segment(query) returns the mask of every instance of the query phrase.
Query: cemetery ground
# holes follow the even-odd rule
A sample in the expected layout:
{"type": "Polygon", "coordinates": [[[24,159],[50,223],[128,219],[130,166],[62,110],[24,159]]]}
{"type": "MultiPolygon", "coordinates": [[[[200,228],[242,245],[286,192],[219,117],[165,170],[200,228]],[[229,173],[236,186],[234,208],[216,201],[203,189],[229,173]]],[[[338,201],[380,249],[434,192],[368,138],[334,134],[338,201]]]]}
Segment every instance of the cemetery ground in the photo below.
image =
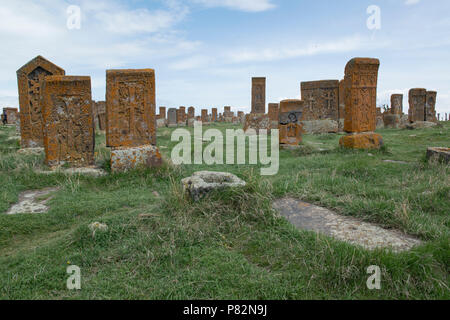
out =
{"type": "MultiPolygon", "coordinates": [[[[261,177],[259,167],[248,165],[202,165],[176,166],[168,164],[158,169],[135,171],[98,177],[60,174],[48,175],[35,173],[44,168],[43,155],[19,155],[14,127],[0,127],[0,191],[0,299],[449,299],[450,240],[450,193],[449,166],[425,161],[426,148],[431,146],[450,147],[450,122],[439,127],[415,130],[379,130],[386,145],[379,151],[355,151],[339,149],[338,144],[341,134],[305,135],[302,150],[280,150],[280,170],[276,176],[261,177]],[[397,229],[420,239],[423,243],[409,251],[398,253],[380,249],[371,251],[311,232],[298,230],[272,208],[273,201],[287,196],[295,198],[330,209],[342,215],[353,216],[389,229],[397,229]],[[180,180],[199,170],[224,171],[236,174],[248,183],[244,188],[211,194],[200,202],[193,202],[183,195],[180,180]],[[17,202],[22,191],[58,188],[47,201],[48,213],[6,215],[7,210],[17,202]],[[81,290],[68,290],[66,269],[70,264],[81,267],[81,290]],[[366,269],[372,265],[380,266],[381,272],[381,290],[368,290],[366,269]],[[108,230],[94,233],[87,227],[94,222],[106,223],[108,230]]],[[[165,159],[170,158],[170,150],[178,143],[169,141],[173,129],[158,129],[158,145],[165,159]]],[[[108,171],[109,152],[105,146],[105,136],[96,133],[96,162],[108,171]]],[[[215,127],[223,131],[237,126],[218,124],[203,129],[215,127]]]]}

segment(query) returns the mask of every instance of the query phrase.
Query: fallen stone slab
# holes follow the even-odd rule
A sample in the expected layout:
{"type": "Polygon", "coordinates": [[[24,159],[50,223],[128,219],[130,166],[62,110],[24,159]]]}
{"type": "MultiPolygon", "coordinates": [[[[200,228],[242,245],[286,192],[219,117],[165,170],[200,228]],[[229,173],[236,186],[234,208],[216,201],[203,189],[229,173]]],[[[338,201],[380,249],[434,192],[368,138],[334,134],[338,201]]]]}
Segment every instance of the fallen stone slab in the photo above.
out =
{"type": "Polygon", "coordinates": [[[52,170],[37,170],[36,173],[41,174],[47,174],[47,175],[60,173],[70,175],[85,175],[97,177],[107,175],[106,171],[100,168],[94,167],[83,167],[81,168],[69,168],[65,169],[61,168],[57,168],[52,170]]]}
{"type": "Polygon", "coordinates": [[[403,164],[408,164],[410,163],[403,161],[391,160],[387,159],[389,160],[384,160],[382,161],[388,163],[403,164]]]}
{"type": "Polygon", "coordinates": [[[194,201],[197,201],[213,190],[218,190],[228,188],[242,187],[246,185],[246,182],[242,180],[235,175],[230,173],[224,172],[198,171],[200,172],[195,172],[192,176],[184,179],[181,182],[183,186],[184,192],[192,197],[194,201]]]}
{"type": "Polygon", "coordinates": [[[447,164],[450,163],[450,148],[438,148],[433,147],[427,149],[427,157],[428,161],[435,161],[445,163],[447,164]]]}
{"type": "Polygon", "coordinates": [[[391,230],[387,230],[371,223],[364,222],[352,217],[341,216],[325,208],[320,207],[298,200],[291,198],[283,198],[274,202],[273,207],[277,211],[290,222],[298,228],[305,230],[314,231],[354,245],[359,245],[366,249],[371,250],[379,248],[391,249],[395,252],[399,252],[409,250],[415,246],[420,245],[421,241],[398,231],[391,230]]]}
{"type": "Polygon", "coordinates": [[[46,203],[52,198],[51,194],[59,190],[59,188],[45,188],[47,189],[28,191],[22,192],[19,196],[19,201],[10,208],[7,212],[8,216],[9,215],[28,213],[44,213],[48,212],[49,208],[46,203]]]}

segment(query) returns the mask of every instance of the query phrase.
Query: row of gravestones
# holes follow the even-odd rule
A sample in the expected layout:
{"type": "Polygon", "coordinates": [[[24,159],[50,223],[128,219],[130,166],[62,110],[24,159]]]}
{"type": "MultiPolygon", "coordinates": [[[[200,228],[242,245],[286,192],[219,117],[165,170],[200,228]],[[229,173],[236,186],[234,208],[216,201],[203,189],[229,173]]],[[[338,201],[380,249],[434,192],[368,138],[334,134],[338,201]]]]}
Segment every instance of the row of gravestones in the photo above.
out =
{"type": "Polygon", "coordinates": [[[363,58],[356,58],[349,61],[345,69],[345,76],[343,80],[329,80],[305,82],[301,83],[301,99],[282,100],[279,104],[269,102],[269,112],[265,115],[266,78],[261,77],[252,79],[252,113],[246,116],[244,130],[254,129],[257,133],[261,130],[269,130],[278,127],[280,134],[280,143],[288,145],[298,145],[301,140],[302,133],[328,133],[342,131],[350,134],[341,140],[341,145],[354,148],[376,148],[383,143],[380,135],[372,133],[376,129],[382,127],[401,127],[400,123],[425,121],[437,123],[439,119],[435,111],[437,92],[424,89],[411,89],[409,95],[409,116],[403,115],[403,95],[395,94],[391,96],[391,107],[383,114],[380,108],[376,108],[376,99],[379,63],[379,59],[363,58]]]}
{"type": "Polygon", "coordinates": [[[219,114],[217,108],[212,108],[211,114],[209,114],[207,109],[201,109],[201,116],[195,116],[195,107],[189,107],[186,114],[186,107],[181,106],[179,109],[173,108],[168,109],[166,118],[166,107],[159,107],[159,115],[157,115],[157,127],[174,127],[193,126],[195,121],[200,121],[204,124],[219,122],[223,122],[237,124],[242,123],[245,115],[243,111],[238,111],[237,116],[231,110],[231,106],[224,107],[224,112],[219,114]]]}
{"type": "Polygon", "coordinates": [[[107,146],[111,148],[111,167],[113,171],[121,171],[142,165],[147,166],[158,166],[161,162],[161,155],[156,147],[155,108],[155,73],[153,69],[131,70],[106,70],[106,100],[103,108],[92,102],[91,91],[91,79],[87,76],[66,76],[64,70],[39,55],[17,71],[19,90],[21,142],[22,148],[44,148],[46,163],[53,168],[68,164],[74,167],[89,167],[94,165],[95,132],[94,107],[98,114],[104,114],[104,121],[101,125],[105,125],[107,146]]]}

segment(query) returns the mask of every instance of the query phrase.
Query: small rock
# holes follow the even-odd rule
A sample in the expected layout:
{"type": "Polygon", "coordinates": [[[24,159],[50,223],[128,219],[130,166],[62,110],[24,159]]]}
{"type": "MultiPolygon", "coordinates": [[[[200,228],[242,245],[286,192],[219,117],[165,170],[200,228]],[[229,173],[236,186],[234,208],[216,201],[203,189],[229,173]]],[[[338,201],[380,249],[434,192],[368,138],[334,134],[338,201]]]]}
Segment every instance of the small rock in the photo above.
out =
{"type": "Polygon", "coordinates": [[[94,233],[91,235],[95,236],[96,232],[99,231],[104,232],[108,230],[108,226],[99,222],[95,222],[93,223],[92,223],[88,226],[92,233],[94,233]]]}
{"type": "Polygon", "coordinates": [[[160,195],[157,191],[153,191],[152,193],[155,197],[159,198],[160,196],[160,195]]]}

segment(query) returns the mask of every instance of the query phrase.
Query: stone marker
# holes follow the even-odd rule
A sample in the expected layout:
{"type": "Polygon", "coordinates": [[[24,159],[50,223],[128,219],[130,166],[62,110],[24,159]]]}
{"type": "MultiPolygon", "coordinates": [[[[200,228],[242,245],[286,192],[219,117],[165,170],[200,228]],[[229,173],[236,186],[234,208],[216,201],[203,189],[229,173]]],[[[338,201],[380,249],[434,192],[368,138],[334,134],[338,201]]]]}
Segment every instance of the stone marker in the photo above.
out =
{"type": "Polygon", "coordinates": [[[214,190],[221,190],[227,188],[245,187],[246,182],[242,180],[235,175],[230,173],[222,172],[200,171],[201,172],[196,172],[190,177],[186,178],[181,181],[185,193],[193,199],[194,201],[198,201],[208,193],[214,190]]]}
{"type": "Polygon", "coordinates": [[[188,126],[192,127],[194,126],[195,118],[195,108],[192,106],[188,108],[187,122],[188,126]]]}
{"type": "Polygon", "coordinates": [[[420,88],[414,88],[409,91],[409,111],[408,113],[410,122],[425,121],[426,105],[427,92],[426,89],[420,88]]]}
{"type": "Polygon", "coordinates": [[[265,114],[266,94],[266,78],[264,77],[253,77],[252,80],[252,92],[251,109],[251,113],[258,114],[265,114]]]}
{"type": "Polygon", "coordinates": [[[93,101],[93,112],[94,116],[95,128],[97,128],[97,125],[100,130],[106,130],[106,103],[105,101],[101,101],[97,102],[93,101]]]}
{"type": "Polygon", "coordinates": [[[316,232],[353,245],[358,245],[368,250],[381,249],[389,249],[395,252],[399,252],[409,250],[416,246],[421,244],[420,240],[394,230],[387,230],[373,224],[361,221],[355,218],[339,215],[325,208],[320,207],[298,200],[290,198],[285,198],[274,201],[273,208],[277,211],[290,222],[299,229],[316,232]]]}
{"type": "Polygon", "coordinates": [[[91,98],[91,81],[90,77],[73,76],[47,76],[42,83],[42,105],[44,106],[42,115],[44,126],[44,145],[47,165],[54,168],[67,164],[73,167],[88,167],[94,165],[94,151],[95,145],[93,116],[91,98]]]}
{"type": "Polygon", "coordinates": [[[167,114],[168,120],[168,127],[177,127],[177,109],[175,108],[170,108],[168,111],[168,116],[167,114]]]}
{"type": "Polygon", "coordinates": [[[17,71],[18,86],[20,110],[21,134],[21,144],[22,148],[38,148],[44,146],[43,139],[43,127],[41,97],[40,95],[42,82],[46,76],[55,75],[65,75],[65,71],[61,68],[52,63],[41,56],[38,56],[26,64],[17,71]]]}
{"type": "Polygon", "coordinates": [[[231,111],[231,107],[229,106],[225,106],[223,116],[224,122],[231,123],[233,119],[234,115],[234,112],[231,111]]]}
{"type": "Polygon", "coordinates": [[[427,151],[427,157],[428,161],[435,161],[440,162],[445,164],[449,164],[450,162],[450,148],[428,148],[427,151]]]}
{"type": "Polygon", "coordinates": [[[19,196],[19,201],[15,204],[7,211],[6,215],[25,214],[29,214],[44,213],[48,212],[49,208],[47,204],[53,197],[53,193],[57,192],[60,188],[44,188],[46,189],[29,191],[22,192],[19,196]]]}
{"type": "Polygon", "coordinates": [[[381,136],[373,132],[376,128],[376,107],[377,87],[378,73],[380,62],[378,59],[366,58],[355,58],[349,61],[345,69],[345,101],[346,113],[344,129],[348,134],[340,139],[340,145],[347,148],[368,149],[380,148],[383,144],[383,140],[381,136]]]}
{"type": "Polygon", "coordinates": [[[277,103],[269,103],[268,106],[268,112],[269,118],[271,122],[271,126],[273,129],[277,129],[278,128],[279,118],[279,104],[277,103]]]}
{"type": "Polygon", "coordinates": [[[339,117],[339,130],[340,132],[343,131],[345,118],[345,84],[344,80],[340,80],[339,83],[339,113],[338,111],[339,117]]]}
{"type": "Polygon", "coordinates": [[[435,91],[427,91],[426,102],[426,116],[425,121],[428,121],[437,123],[438,121],[436,115],[436,108],[435,110],[437,96],[437,92],[435,91]]]}
{"type": "Polygon", "coordinates": [[[384,128],[383,114],[381,108],[382,107],[377,107],[376,110],[376,130],[384,128]]]}
{"type": "Polygon", "coordinates": [[[208,110],[206,109],[202,109],[201,112],[201,120],[203,124],[203,125],[208,124],[209,124],[208,110]]]}
{"type": "Polygon", "coordinates": [[[279,137],[281,146],[285,145],[290,146],[298,146],[302,141],[303,126],[300,122],[302,118],[302,113],[304,106],[304,101],[296,99],[288,99],[280,102],[279,107],[279,137]]]}
{"type": "Polygon", "coordinates": [[[18,110],[17,108],[3,108],[3,112],[6,116],[6,124],[11,125],[15,125],[19,119],[19,115],[18,110]]]}
{"type": "Polygon", "coordinates": [[[159,108],[159,119],[164,119],[165,121],[166,117],[166,107],[162,106],[160,107],[159,108]]]}
{"type": "Polygon", "coordinates": [[[107,117],[107,146],[112,147],[111,156],[111,167],[112,171],[124,171],[139,167],[152,167],[161,165],[162,161],[159,151],[156,147],[156,108],[155,85],[155,73],[153,69],[129,70],[107,70],[107,93],[106,97],[107,117]]]}
{"type": "Polygon", "coordinates": [[[218,112],[217,108],[212,108],[211,118],[211,122],[217,122],[218,120],[218,115],[217,111],[218,112]]]}
{"type": "Polygon", "coordinates": [[[383,118],[384,126],[387,128],[400,128],[405,126],[407,124],[403,124],[402,118],[403,112],[403,94],[392,94],[391,97],[391,106],[389,110],[385,113],[383,114],[383,118]]]}
{"type": "Polygon", "coordinates": [[[185,107],[180,107],[177,111],[177,124],[179,127],[183,127],[186,126],[186,116],[185,107]]]}

